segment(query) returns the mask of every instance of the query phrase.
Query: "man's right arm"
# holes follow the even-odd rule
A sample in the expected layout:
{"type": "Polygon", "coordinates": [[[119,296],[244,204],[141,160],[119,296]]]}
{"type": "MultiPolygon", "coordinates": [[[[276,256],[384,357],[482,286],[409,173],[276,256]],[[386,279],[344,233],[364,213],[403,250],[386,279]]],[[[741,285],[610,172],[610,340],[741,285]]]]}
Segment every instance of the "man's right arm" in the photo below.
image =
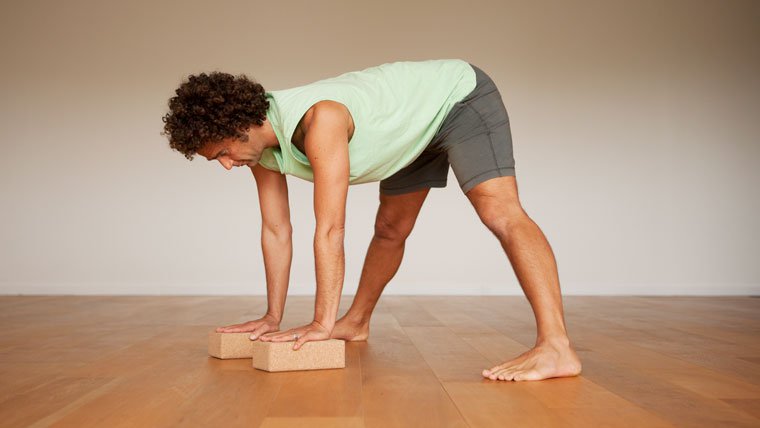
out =
{"type": "Polygon", "coordinates": [[[290,218],[287,182],[286,176],[278,172],[269,170],[257,163],[252,169],[256,182],[262,221],[261,240],[266,276],[268,309],[266,314],[276,319],[278,323],[282,320],[289,281],[289,277],[292,259],[292,229],[290,218]]]}
{"type": "Polygon", "coordinates": [[[216,331],[221,333],[244,332],[251,332],[251,338],[255,339],[265,333],[278,331],[284,311],[284,307],[287,293],[292,256],[292,230],[290,219],[287,183],[285,175],[266,169],[260,165],[255,165],[252,169],[258,190],[258,194],[262,219],[261,240],[266,275],[268,308],[266,313],[262,318],[242,323],[217,328],[216,331]]]}

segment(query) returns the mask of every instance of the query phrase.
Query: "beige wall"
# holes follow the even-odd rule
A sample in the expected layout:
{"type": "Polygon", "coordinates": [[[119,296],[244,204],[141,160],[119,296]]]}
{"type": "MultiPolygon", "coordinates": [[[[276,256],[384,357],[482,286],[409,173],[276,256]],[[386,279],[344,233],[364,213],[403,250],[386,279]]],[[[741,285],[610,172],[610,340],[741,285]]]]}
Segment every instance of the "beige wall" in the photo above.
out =
{"type": "MultiPolygon", "coordinates": [[[[460,57],[485,69],[499,86],[511,119],[519,187],[525,208],[549,238],[557,257],[565,294],[743,294],[760,292],[760,197],[760,2],[753,0],[541,1],[352,2],[290,1],[266,2],[154,2],[38,1],[3,3],[0,7],[1,84],[0,169],[0,293],[198,294],[265,293],[259,234],[259,213],[253,176],[242,169],[228,171],[199,157],[190,163],[159,134],[168,99],[184,76],[214,70],[248,74],[269,89],[280,89],[387,62],[460,57]]],[[[405,261],[387,292],[398,294],[519,294],[519,286],[497,241],[481,224],[450,171],[449,188],[432,190],[406,248],[405,261]]],[[[351,187],[348,203],[345,294],[355,292],[377,205],[377,182],[351,187]]],[[[314,288],[311,184],[289,176],[295,239],[291,291],[304,294],[314,288]]]]}

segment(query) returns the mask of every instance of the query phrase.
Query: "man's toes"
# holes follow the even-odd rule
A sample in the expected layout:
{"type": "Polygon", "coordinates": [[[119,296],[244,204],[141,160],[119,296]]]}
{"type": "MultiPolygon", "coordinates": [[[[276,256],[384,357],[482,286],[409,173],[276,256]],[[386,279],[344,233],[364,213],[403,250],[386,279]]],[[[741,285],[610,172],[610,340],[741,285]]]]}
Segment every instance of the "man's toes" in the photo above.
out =
{"type": "Polygon", "coordinates": [[[489,377],[494,373],[502,369],[502,367],[500,364],[499,366],[495,366],[489,369],[485,369],[482,371],[482,375],[485,377],[489,377]]]}
{"type": "Polygon", "coordinates": [[[487,369],[483,370],[483,375],[487,377],[492,374],[510,367],[514,365],[514,360],[511,360],[504,363],[494,366],[489,369],[487,369]]]}
{"type": "Polygon", "coordinates": [[[488,377],[492,380],[498,380],[500,376],[512,369],[510,368],[512,367],[506,367],[508,368],[503,368],[499,370],[492,372],[490,376],[488,377]]]}
{"type": "Polygon", "coordinates": [[[530,370],[523,370],[516,373],[515,374],[513,379],[516,381],[525,381],[540,380],[544,378],[537,370],[534,369],[530,370]]]}
{"type": "Polygon", "coordinates": [[[514,379],[515,374],[519,372],[518,370],[514,369],[509,369],[511,370],[506,370],[503,372],[499,374],[498,379],[501,380],[506,381],[510,381],[514,379]]]}
{"type": "Polygon", "coordinates": [[[497,380],[498,376],[506,370],[508,370],[506,368],[502,368],[500,369],[491,371],[489,375],[488,376],[489,379],[493,380],[497,380]]]}
{"type": "Polygon", "coordinates": [[[490,369],[485,369],[481,372],[482,376],[488,378],[494,374],[504,369],[505,368],[501,365],[493,367],[490,369]]]}

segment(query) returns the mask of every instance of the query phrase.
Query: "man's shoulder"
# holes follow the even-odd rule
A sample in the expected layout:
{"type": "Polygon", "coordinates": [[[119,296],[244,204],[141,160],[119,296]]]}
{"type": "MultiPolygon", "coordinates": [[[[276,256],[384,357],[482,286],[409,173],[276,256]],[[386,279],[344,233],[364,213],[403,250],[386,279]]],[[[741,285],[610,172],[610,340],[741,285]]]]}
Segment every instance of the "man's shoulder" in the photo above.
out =
{"type": "Polygon", "coordinates": [[[298,126],[299,126],[302,134],[305,135],[317,121],[324,123],[326,122],[333,123],[345,124],[349,133],[349,140],[353,133],[354,125],[352,114],[346,105],[334,100],[325,99],[314,103],[304,114],[298,126]]]}

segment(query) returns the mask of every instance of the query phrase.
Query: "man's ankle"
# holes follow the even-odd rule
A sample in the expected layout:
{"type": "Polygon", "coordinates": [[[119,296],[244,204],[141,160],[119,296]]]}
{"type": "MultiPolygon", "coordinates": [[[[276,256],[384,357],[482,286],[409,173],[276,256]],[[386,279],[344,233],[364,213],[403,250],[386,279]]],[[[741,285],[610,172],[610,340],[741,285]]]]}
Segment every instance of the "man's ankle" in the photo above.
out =
{"type": "Polygon", "coordinates": [[[353,314],[349,312],[344,317],[348,322],[361,325],[366,324],[370,321],[371,314],[362,314],[364,313],[353,314]]]}
{"type": "Polygon", "coordinates": [[[539,336],[536,342],[536,346],[540,346],[545,345],[557,347],[570,347],[570,342],[569,337],[565,334],[556,334],[550,335],[539,336]]]}

